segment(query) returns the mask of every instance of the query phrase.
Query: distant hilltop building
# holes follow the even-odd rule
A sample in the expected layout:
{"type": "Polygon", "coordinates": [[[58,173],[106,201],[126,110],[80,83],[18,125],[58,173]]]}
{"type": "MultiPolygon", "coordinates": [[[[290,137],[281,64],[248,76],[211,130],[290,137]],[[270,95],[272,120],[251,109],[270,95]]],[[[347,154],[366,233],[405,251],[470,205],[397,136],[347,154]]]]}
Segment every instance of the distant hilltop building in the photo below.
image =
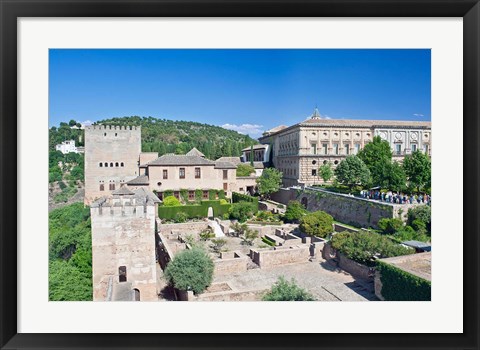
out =
{"type": "Polygon", "coordinates": [[[57,144],[55,148],[56,150],[62,152],[63,154],[74,153],[84,153],[84,147],[76,147],[75,145],[75,141],[73,140],[67,140],[60,143],[62,144],[57,144]]]}
{"type": "Polygon", "coordinates": [[[209,199],[209,190],[224,190],[227,196],[231,196],[231,192],[250,193],[255,193],[257,174],[261,174],[266,163],[259,161],[254,162],[255,173],[245,177],[236,177],[236,167],[242,162],[243,157],[222,157],[215,161],[207,159],[203,153],[194,148],[184,155],[166,154],[159,157],[157,152],[141,152],[141,127],[136,127],[94,125],[85,127],[85,203],[89,204],[97,199],[111,194],[123,186],[127,186],[131,190],[143,188],[156,193],[161,201],[165,192],[172,192],[175,197],[180,198],[180,190],[187,190],[189,198],[195,199],[195,191],[201,190],[203,199],[209,199]]]}
{"type": "Polygon", "coordinates": [[[262,144],[270,147],[272,165],[283,173],[283,186],[304,185],[310,185],[322,182],[318,169],[322,164],[331,164],[333,168],[348,155],[355,154],[367,144],[372,141],[374,136],[379,136],[390,143],[394,160],[402,161],[405,156],[419,149],[431,156],[432,148],[431,122],[419,121],[348,120],[344,119],[323,119],[316,108],[314,112],[308,119],[291,126],[282,125],[265,132],[259,140],[262,144]]]}

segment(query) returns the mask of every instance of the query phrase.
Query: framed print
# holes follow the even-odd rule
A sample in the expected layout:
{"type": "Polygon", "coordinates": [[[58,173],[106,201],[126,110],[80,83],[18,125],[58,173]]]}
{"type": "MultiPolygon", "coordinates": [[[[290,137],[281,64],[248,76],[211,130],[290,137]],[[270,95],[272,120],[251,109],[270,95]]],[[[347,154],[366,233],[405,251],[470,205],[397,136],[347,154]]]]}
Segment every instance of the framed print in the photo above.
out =
{"type": "Polygon", "coordinates": [[[479,1],[321,1],[288,2],[168,1],[37,1],[26,2],[2,1],[1,171],[1,348],[264,348],[423,348],[478,349],[478,232],[479,1]],[[205,274],[229,271],[235,278],[183,283],[175,277],[174,262],[183,252],[204,251],[214,261],[205,274]],[[377,142],[388,146],[392,168],[406,173],[395,191],[393,174],[386,185],[364,153],[377,142]],[[363,234],[396,246],[363,259],[347,254],[339,237],[357,237],[363,234]],[[288,285],[290,276],[306,302],[266,303],[275,286],[288,285]],[[309,230],[305,217],[320,209],[311,203],[325,201],[328,234],[309,230]],[[271,168],[280,173],[282,189],[266,191],[261,183],[271,168]],[[341,173],[348,161],[363,169],[355,179],[341,173]],[[293,210],[291,200],[298,202],[299,217],[288,224],[285,210],[293,210]],[[415,212],[416,205],[428,209],[428,220],[415,212]],[[367,284],[362,285],[354,275],[363,273],[367,284]],[[406,172],[416,159],[415,176],[406,172]],[[394,213],[385,221],[382,209],[394,213]],[[408,262],[394,259],[410,255],[408,262]],[[128,226],[110,225],[116,220],[128,226]],[[411,282],[414,292],[405,287],[411,282]]]}

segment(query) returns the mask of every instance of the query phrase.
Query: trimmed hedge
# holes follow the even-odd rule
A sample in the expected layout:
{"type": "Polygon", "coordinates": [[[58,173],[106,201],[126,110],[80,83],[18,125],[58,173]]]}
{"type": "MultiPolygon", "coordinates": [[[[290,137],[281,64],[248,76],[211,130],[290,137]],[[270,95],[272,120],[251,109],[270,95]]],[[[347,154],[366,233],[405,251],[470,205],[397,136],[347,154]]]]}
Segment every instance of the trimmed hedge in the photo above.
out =
{"type": "Polygon", "coordinates": [[[201,201],[201,203],[197,205],[191,205],[169,206],[158,206],[158,213],[160,218],[170,220],[174,219],[178,212],[185,212],[188,216],[188,218],[202,217],[206,217],[208,213],[208,208],[211,207],[213,208],[214,216],[217,217],[222,216],[226,213],[228,213],[231,206],[231,204],[220,204],[220,201],[216,200],[204,200],[206,201],[201,201]]]}
{"type": "Polygon", "coordinates": [[[388,301],[431,301],[431,282],[409,273],[389,264],[377,260],[377,269],[381,274],[382,287],[381,292],[382,296],[388,301]]]}
{"type": "Polygon", "coordinates": [[[255,197],[238,193],[236,192],[232,192],[232,202],[235,203],[241,202],[244,201],[253,203],[255,206],[257,212],[258,210],[258,197],[255,197]]]}

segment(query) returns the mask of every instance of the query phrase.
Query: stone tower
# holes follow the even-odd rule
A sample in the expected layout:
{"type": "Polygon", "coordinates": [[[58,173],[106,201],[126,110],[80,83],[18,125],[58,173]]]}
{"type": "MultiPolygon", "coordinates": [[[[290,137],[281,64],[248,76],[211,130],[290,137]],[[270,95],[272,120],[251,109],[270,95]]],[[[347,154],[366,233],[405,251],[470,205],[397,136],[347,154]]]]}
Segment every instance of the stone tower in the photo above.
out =
{"type": "Polygon", "coordinates": [[[142,188],[132,191],[125,186],[96,201],[91,204],[92,252],[93,293],[93,301],[140,300],[138,301],[158,301],[156,270],[156,222],[159,200],[151,191],[142,188]]]}
{"type": "Polygon", "coordinates": [[[115,126],[93,125],[85,128],[85,204],[89,204],[96,199],[110,194],[121,187],[124,183],[138,176],[138,166],[139,156],[141,152],[141,130],[140,126],[127,127],[125,126],[115,126]]]}

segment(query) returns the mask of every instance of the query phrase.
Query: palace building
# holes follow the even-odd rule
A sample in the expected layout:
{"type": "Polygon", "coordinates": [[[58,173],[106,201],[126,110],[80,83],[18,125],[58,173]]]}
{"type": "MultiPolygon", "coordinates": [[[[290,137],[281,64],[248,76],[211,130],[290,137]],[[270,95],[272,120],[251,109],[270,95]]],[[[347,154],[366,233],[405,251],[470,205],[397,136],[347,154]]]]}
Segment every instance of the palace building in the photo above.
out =
{"type": "Polygon", "coordinates": [[[265,132],[259,140],[270,152],[269,157],[272,165],[283,173],[283,185],[286,186],[319,184],[323,182],[319,175],[319,167],[323,164],[330,164],[333,168],[348,155],[355,154],[376,136],[380,136],[384,140],[388,141],[391,147],[394,160],[402,161],[405,156],[419,149],[431,156],[432,148],[431,122],[419,121],[350,120],[344,119],[324,119],[316,108],[314,112],[308,119],[289,127],[282,125],[265,132]]]}

